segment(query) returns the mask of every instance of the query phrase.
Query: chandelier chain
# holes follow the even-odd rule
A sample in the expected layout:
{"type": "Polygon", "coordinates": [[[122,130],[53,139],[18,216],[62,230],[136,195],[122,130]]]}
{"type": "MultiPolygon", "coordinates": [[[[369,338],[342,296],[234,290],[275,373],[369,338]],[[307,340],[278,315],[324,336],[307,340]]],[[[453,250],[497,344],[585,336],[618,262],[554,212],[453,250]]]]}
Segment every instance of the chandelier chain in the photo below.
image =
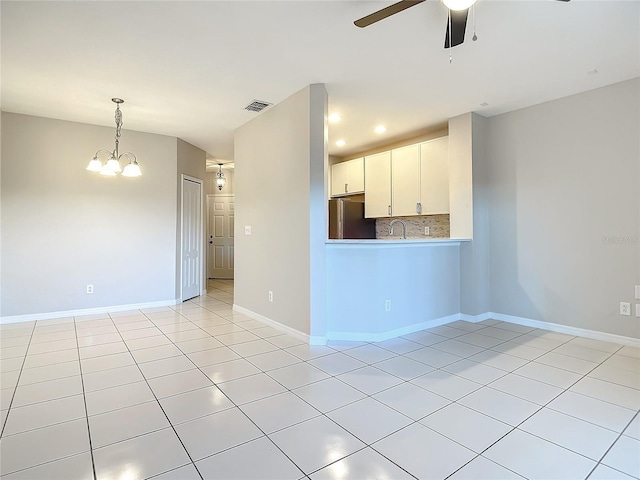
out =
{"type": "Polygon", "coordinates": [[[119,104],[116,105],[115,118],[116,125],[115,146],[115,153],[116,157],[118,154],[118,150],[119,138],[121,137],[122,119],[122,113],[120,109],[119,108],[119,104]]]}

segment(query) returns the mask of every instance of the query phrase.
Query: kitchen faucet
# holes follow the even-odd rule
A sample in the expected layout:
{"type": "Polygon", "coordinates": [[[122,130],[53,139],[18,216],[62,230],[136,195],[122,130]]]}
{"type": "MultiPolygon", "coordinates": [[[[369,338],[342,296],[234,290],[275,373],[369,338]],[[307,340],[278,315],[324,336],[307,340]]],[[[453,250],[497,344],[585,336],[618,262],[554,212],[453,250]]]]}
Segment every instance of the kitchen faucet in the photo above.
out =
{"type": "Polygon", "coordinates": [[[402,238],[406,240],[406,232],[407,226],[405,221],[401,219],[395,219],[390,222],[389,227],[389,235],[393,235],[393,225],[397,222],[399,222],[402,226],[402,238]]]}

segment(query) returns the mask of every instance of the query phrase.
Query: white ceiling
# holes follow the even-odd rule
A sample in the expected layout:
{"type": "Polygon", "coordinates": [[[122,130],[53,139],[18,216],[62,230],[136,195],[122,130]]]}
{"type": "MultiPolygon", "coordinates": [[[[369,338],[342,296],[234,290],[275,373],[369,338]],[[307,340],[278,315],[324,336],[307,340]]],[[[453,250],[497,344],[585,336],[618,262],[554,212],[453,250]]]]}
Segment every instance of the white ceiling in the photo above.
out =
{"type": "Polygon", "coordinates": [[[471,111],[490,116],[640,76],[640,0],[617,1],[479,0],[476,7],[477,42],[471,42],[471,17],[465,43],[453,49],[453,63],[443,47],[447,10],[438,0],[430,0],[362,30],[354,26],[353,21],[394,2],[377,1],[137,1],[131,2],[105,1],[44,2],[1,1],[1,107],[6,111],[103,125],[114,126],[112,96],[123,97],[124,128],[181,137],[207,151],[210,159],[233,160],[233,130],[258,115],[242,109],[255,98],[276,104],[310,83],[326,83],[330,112],[339,112],[344,119],[330,128],[330,154],[345,155],[447,122],[448,118],[471,111]],[[389,128],[382,136],[372,132],[380,122],[389,128]],[[339,137],[348,143],[340,149],[334,145],[339,137]]]}

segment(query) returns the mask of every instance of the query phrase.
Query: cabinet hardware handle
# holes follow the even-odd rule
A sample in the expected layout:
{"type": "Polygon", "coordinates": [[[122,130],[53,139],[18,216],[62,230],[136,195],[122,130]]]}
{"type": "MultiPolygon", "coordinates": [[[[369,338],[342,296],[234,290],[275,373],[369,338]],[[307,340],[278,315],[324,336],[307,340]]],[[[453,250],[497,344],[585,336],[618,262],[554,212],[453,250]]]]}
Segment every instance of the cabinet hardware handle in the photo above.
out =
{"type": "Polygon", "coordinates": [[[388,205],[388,215],[391,216],[391,205],[388,205]]]}
{"type": "Polygon", "coordinates": [[[348,183],[345,183],[345,193],[348,193],[348,183]]]}
{"type": "Polygon", "coordinates": [[[422,208],[421,203],[417,203],[416,206],[416,212],[419,214],[423,213],[422,212],[422,208]]]}

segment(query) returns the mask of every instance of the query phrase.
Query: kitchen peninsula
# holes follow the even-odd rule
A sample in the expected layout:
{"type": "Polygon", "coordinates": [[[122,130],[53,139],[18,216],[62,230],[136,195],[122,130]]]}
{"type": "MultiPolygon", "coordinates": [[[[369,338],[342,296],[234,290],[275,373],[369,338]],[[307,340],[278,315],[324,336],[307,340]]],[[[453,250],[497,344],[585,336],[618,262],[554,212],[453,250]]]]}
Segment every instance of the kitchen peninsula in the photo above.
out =
{"type": "MultiPolygon", "coordinates": [[[[332,197],[348,198],[365,204],[365,217],[376,218],[376,239],[330,239],[326,240],[328,297],[326,339],[345,340],[380,341],[450,322],[459,318],[461,290],[461,249],[471,244],[473,232],[471,143],[467,124],[462,121],[449,127],[449,131],[437,132],[430,138],[385,150],[362,154],[357,160],[357,168],[338,166],[351,174],[347,182],[341,176],[339,187],[332,182],[337,178],[332,175],[330,181],[332,197]],[[358,190],[350,191],[349,184],[358,178],[360,164],[363,168],[364,184],[356,180],[358,190]],[[406,224],[406,233],[400,222],[394,222],[392,236],[389,226],[396,218],[406,224]]],[[[343,162],[333,164],[332,174],[340,163],[349,164],[352,159],[348,158],[343,162]]]]}

